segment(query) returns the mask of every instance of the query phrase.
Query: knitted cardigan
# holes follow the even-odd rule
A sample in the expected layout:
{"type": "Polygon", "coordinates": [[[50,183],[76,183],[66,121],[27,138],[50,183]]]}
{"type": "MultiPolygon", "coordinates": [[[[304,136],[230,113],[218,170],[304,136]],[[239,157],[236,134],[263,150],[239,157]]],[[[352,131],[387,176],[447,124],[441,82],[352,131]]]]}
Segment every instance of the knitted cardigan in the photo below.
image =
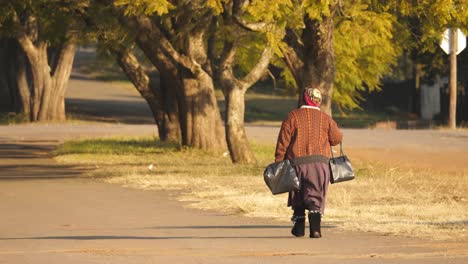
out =
{"type": "Polygon", "coordinates": [[[309,107],[304,107],[291,111],[288,115],[287,119],[283,121],[277,142],[275,154],[275,162],[280,161],[286,158],[291,160],[298,157],[311,156],[318,155],[330,158],[331,154],[331,149],[330,145],[334,146],[340,143],[343,136],[336,123],[328,114],[324,113],[317,108],[309,107]]]}

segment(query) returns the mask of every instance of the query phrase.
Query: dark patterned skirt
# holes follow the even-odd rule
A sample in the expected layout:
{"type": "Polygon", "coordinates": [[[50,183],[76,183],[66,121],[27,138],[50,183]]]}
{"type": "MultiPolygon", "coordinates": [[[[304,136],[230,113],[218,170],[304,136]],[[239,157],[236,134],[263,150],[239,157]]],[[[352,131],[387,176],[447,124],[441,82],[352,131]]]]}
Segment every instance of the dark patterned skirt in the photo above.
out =
{"type": "Polygon", "coordinates": [[[310,162],[312,163],[307,163],[295,165],[296,171],[301,182],[301,189],[298,191],[290,192],[288,199],[288,206],[292,206],[293,208],[304,208],[313,211],[320,211],[323,215],[324,211],[327,191],[330,180],[330,170],[328,162],[310,162]]]}

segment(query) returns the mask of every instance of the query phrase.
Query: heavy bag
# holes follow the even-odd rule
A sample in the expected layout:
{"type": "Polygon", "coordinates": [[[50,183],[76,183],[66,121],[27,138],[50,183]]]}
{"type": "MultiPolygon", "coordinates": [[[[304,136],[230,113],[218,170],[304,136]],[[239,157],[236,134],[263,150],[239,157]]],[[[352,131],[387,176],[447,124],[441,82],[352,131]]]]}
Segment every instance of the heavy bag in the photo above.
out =
{"type": "Polygon", "coordinates": [[[300,190],[300,182],[296,172],[289,159],[287,159],[282,161],[273,163],[267,166],[264,172],[264,179],[266,184],[270,190],[274,195],[296,190],[300,190]]]}

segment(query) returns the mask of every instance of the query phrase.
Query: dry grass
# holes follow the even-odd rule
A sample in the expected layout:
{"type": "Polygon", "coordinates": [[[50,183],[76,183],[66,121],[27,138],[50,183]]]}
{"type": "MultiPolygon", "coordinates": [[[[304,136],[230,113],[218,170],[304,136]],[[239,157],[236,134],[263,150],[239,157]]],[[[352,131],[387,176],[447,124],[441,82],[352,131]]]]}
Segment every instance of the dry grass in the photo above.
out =
{"type": "MultiPolygon", "coordinates": [[[[192,149],[180,149],[175,146],[162,145],[151,139],[106,139],[69,142],[60,150],[56,160],[67,163],[94,165],[97,169],[91,172],[90,176],[103,177],[103,181],[146,190],[173,190],[180,194],[178,198],[184,201],[191,201],[190,206],[195,208],[219,210],[228,214],[239,214],[251,217],[264,217],[275,218],[281,221],[288,221],[291,213],[290,209],[286,207],[286,195],[273,196],[267,189],[261,176],[264,168],[272,159],[274,146],[254,145],[260,165],[232,165],[227,157],[215,156],[192,149]],[[148,169],[149,164],[153,164],[152,170],[148,169]]],[[[358,179],[330,186],[324,221],[344,229],[376,232],[441,240],[466,240],[468,236],[468,172],[464,171],[454,174],[446,174],[429,170],[420,170],[416,171],[390,166],[393,164],[378,164],[360,160],[353,160],[358,179]]]]}

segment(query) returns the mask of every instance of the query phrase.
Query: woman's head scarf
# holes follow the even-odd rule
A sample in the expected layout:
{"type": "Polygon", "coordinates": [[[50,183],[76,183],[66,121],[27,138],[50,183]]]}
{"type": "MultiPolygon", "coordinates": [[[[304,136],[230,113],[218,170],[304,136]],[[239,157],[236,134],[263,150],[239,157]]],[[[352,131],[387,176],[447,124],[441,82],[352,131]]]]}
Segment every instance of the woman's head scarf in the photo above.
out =
{"type": "Polygon", "coordinates": [[[321,103],[322,99],[321,93],[319,89],[310,87],[309,87],[304,90],[303,98],[304,97],[305,104],[309,106],[319,107],[321,103]]]}

